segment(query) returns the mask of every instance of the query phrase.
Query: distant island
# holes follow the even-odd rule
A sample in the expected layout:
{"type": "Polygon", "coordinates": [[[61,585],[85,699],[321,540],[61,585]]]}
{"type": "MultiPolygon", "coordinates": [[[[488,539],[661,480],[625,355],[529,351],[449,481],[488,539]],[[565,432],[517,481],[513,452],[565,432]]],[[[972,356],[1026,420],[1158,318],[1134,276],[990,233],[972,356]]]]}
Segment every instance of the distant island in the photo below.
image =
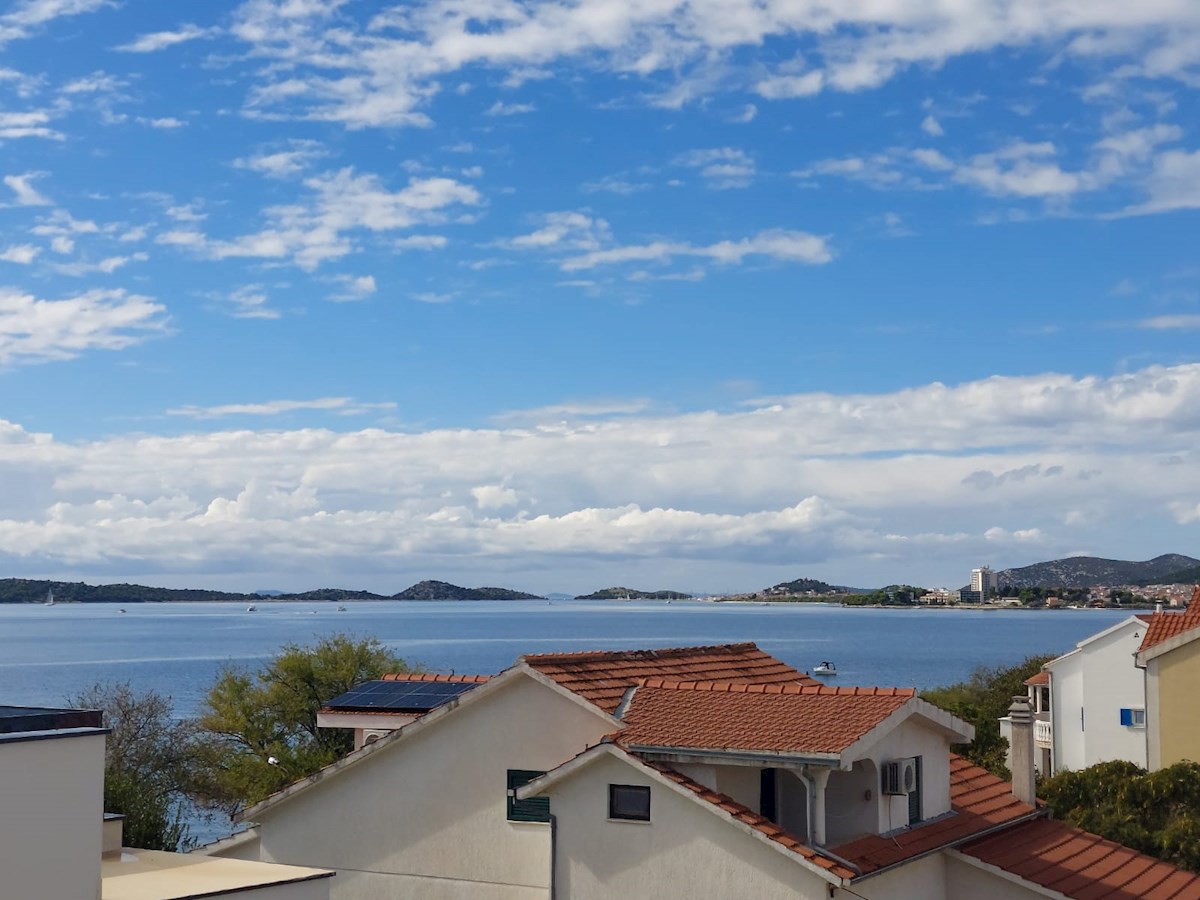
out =
{"type": "Polygon", "coordinates": [[[645,591],[623,587],[611,587],[596,591],[590,594],[576,596],[576,600],[623,600],[627,599],[646,600],[660,600],[691,599],[692,595],[680,592],[667,590],[645,591]]]}
{"type": "Polygon", "coordinates": [[[1129,561],[1083,556],[1071,557],[1002,570],[997,573],[1001,585],[1019,588],[1048,587],[1086,588],[1101,585],[1130,584],[1148,585],[1196,581],[1200,573],[1200,560],[1179,554],[1165,554],[1146,561],[1129,561]]]}
{"type": "Polygon", "coordinates": [[[438,581],[423,581],[393,595],[376,594],[369,591],[327,588],[295,593],[272,591],[244,593],[194,589],[170,589],[131,584],[88,585],[82,582],[67,582],[9,578],[0,580],[0,603],[45,603],[52,589],[55,603],[223,602],[255,603],[262,602],[334,602],[400,600],[422,601],[435,600],[518,600],[541,599],[538,595],[502,588],[488,587],[468,588],[438,581]]]}

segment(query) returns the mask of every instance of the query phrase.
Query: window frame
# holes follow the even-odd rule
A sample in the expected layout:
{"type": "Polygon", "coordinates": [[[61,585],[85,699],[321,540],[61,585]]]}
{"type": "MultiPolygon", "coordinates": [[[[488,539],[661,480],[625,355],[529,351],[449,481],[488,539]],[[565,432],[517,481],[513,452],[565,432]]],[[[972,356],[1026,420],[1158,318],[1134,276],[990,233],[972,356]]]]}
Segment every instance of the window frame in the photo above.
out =
{"type": "Polygon", "coordinates": [[[651,821],[651,788],[646,785],[623,784],[612,783],[608,784],[608,818],[613,821],[630,822],[642,822],[647,823],[651,821]],[[639,797],[644,797],[644,816],[640,811],[634,812],[621,812],[618,808],[617,798],[621,792],[630,792],[639,797]]]}

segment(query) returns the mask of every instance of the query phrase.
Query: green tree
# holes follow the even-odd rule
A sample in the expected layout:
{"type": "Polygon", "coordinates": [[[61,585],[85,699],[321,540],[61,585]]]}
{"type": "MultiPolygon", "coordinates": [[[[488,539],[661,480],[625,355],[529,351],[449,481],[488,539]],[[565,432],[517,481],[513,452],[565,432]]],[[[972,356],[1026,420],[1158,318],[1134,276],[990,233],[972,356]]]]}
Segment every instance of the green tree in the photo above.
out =
{"type": "Polygon", "coordinates": [[[207,802],[231,809],[255,803],[297,779],[313,773],[351,751],[353,742],[350,730],[317,729],[317,712],[327,701],[358,684],[381,677],[384,673],[412,671],[408,665],[374,638],[358,640],[345,635],[333,635],[310,646],[286,645],[265,667],[255,673],[232,667],[223,671],[207,693],[199,720],[202,760],[197,788],[207,802]]]}
{"type": "Polygon", "coordinates": [[[1128,761],[1111,761],[1076,771],[1064,771],[1042,782],[1037,793],[1054,808],[1056,816],[1071,824],[1193,871],[1200,871],[1200,764],[1184,761],[1151,773],[1128,761]]]}
{"type": "Polygon", "coordinates": [[[1005,763],[1007,741],[1000,736],[998,720],[1006,714],[1014,696],[1027,694],[1025,680],[1038,672],[1051,656],[1030,657],[1013,667],[981,667],[976,669],[967,681],[924,692],[921,697],[974,725],[976,733],[974,743],[955,749],[976,764],[1004,778],[1009,776],[1005,763]]]}
{"type": "Polygon", "coordinates": [[[105,811],[124,815],[123,841],[126,846],[171,851],[186,849],[192,844],[184,817],[190,785],[190,773],[197,762],[194,724],[174,719],[170,698],[153,691],[135,692],[128,683],[96,685],[69,699],[72,707],[103,710],[105,726],[111,730],[106,737],[104,784],[105,811]]]}

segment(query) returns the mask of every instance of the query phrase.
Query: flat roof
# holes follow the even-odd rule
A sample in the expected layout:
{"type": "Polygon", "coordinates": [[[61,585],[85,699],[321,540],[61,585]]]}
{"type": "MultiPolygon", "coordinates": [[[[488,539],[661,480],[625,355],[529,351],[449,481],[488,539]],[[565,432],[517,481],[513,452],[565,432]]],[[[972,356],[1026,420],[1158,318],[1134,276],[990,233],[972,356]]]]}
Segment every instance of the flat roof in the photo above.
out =
{"type": "Polygon", "coordinates": [[[102,885],[101,900],[188,900],[229,895],[274,886],[332,877],[334,873],[328,870],[208,856],[124,848],[119,857],[105,858],[101,864],[102,885]]]}
{"type": "Polygon", "coordinates": [[[0,735],[16,735],[33,732],[44,732],[85,728],[103,728],[102,711],[94,710],[16,706],[0,705],[0,735]]]}

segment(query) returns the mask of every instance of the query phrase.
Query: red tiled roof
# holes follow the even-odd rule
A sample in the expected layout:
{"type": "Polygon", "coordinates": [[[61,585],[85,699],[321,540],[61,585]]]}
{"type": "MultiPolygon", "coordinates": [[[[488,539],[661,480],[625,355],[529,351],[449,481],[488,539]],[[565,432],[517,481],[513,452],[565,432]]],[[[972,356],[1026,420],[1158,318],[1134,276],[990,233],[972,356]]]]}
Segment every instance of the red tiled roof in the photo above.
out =
{"type": "Polygon", "coordinates": [[[836,754],[845,749],[913,698],[916,691],[891,688],[840,688],[817,685],[753,684],[720,682],[679,682],[650,678],[635,690],[623,717],[626,727],[614,737],[623,746],[679,747],[727,750],[836,754]]]}
{"type": "Polygon", "coordinates": [[[870,835],[832,849],[835,854],[857,866],[866,874],[962,841],[1035,813],[1034,807],[1017,800],[1012,793],[1012,785],[978,767],[961,757],[951,753],[951,803],[954,814],[886,836],[870,835]]]}
{"type": "Polygon", "coordinates": [[[753,643],[642,650],[525,655],[519,660],[610,713],[616,710],[627,688],[635,685],[642,679],[658,677],[767,684],[794,683],[817,685],[816,680],[762,651],[753,643]]]}
{"type": "Polygon", "coordinates": [[[419,682],[485,683],[492,677],[487,675],[462,675],[438,673],[393,673],[383,675],[379,680],[388,681],[419,682]]]}
{"type": "Polygon", "coordinates": [[[1138,652],[1140,653],[1166,640],[1200,625],[1200,584],[1195,589],[1187,608],[1181,612],[1155,612],[1150,620],[1138,652]]]}
{"type": "Polygon", "coordinates": [[[1198,900],[1200,896],[1200,876],[1058,821],[1037,819],[963,845],[958,848],[961,852],[1029,881],[1079,900],[1198,900]]]}
{"type": "Polygon", "coordinates": [[[836,861],[824,856],[776,824],[726,795],[712,790],[696,782],[668,766],[652,762],[642,761],[644,765],[654,769],[670,780],[693,792],[701,799],[718,807],[736,819],[816,865],[843,879],[852,879],[857,873],[836,861]]]}
{"type": "Polygon", "coordinates": [[[1050,673],[1043,669],[1031,677],[1025,680],[1024,684],[1028,686],[1042,686],[1050,684],[1050,673]]]}

